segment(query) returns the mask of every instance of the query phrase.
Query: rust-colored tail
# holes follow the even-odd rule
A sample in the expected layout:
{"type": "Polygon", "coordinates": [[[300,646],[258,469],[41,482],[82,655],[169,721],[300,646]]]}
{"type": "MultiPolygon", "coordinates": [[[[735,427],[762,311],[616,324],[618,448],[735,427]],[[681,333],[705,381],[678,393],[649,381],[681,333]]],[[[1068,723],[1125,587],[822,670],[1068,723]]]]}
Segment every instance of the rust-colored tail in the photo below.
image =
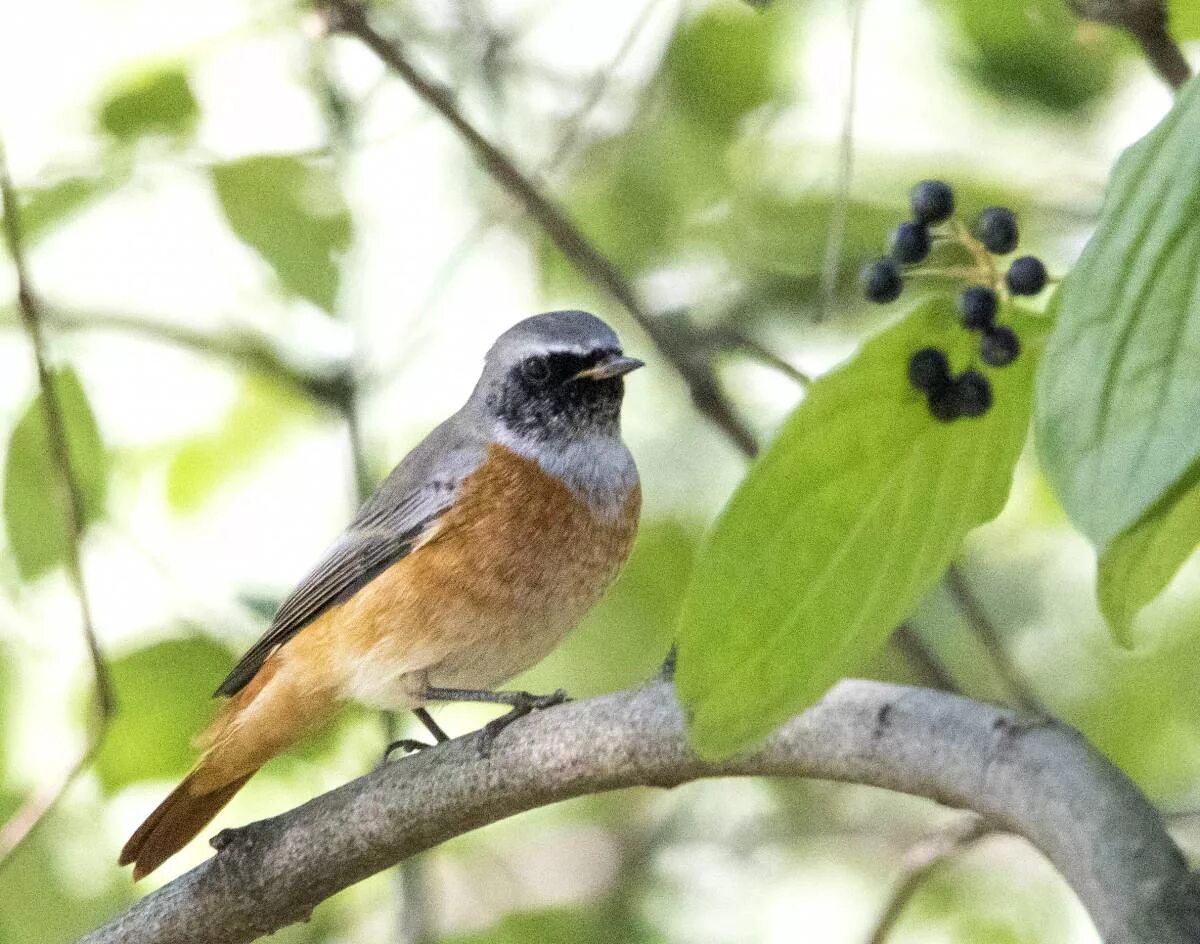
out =
{"type": "MultiPolygon", "coordinates": [[[[206,751],[191,772],[132,835],[120,854],[119,865],[134,864],[134,880],[146,876],[195,837],[265,762],[297,743],[332,714],[336,703],[332,686],[318,683],[319,673],[306,670],[306,661],[293,657],[286,665],[278,654],[269,658],[252,681],[225,704],[211,726],[197,740],[206,751]]],[[[295,656],[305,652],[297,645],[295,656]]]]}
{"type": "Polygon", "coordinates": [[[134,880],[140,880],[181,849],[204,828],[252,776],[253,771],[215,790],[204,793],[195,793],[198,770],[183,780],[176,788],[137,829],[122,849],[118,865],[134,864],[134,880]]]}

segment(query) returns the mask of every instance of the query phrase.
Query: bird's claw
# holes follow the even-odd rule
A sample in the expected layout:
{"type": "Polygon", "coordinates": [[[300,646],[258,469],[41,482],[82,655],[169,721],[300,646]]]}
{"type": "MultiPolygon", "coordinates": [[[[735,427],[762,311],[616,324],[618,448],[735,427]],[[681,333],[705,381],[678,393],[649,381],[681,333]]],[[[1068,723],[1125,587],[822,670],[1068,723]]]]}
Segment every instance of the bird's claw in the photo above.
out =
{"type": "Polygon", "coordinates": [[[485,724],[479,733],[479,754],[482,759],[490,756],[492,745],[501,732],[514,722],[532,712],[560,705],[570,700],[566,691],[561,688],[547,695],[536,695],[526,692],[518,692],[512,701],[510,710],[503,715],[485,724]]]}

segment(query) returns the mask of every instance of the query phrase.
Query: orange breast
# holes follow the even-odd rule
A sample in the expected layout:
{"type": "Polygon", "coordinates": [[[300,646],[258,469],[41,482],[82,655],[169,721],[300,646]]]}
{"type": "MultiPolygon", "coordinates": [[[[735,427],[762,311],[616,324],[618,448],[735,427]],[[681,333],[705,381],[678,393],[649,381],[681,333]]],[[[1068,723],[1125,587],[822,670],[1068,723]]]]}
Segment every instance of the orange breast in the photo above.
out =
{"type": "Polygon", "coordinates": [[[480,468],[464,481],[454,506],[423,545],[304,632],[290,645],[297,645],[311,633],[309,644],[333,654],[346,679],[345,696],[388,707],[419,705],[418,691],[426,683],[446,687],[491,688],[539,661],[601,597],[627,556],[635,534],[641,493],[633,487],[621,514],[611,521],[594,515],[587,504],[534,463],[501,446],[492,446],[480,468]]]}

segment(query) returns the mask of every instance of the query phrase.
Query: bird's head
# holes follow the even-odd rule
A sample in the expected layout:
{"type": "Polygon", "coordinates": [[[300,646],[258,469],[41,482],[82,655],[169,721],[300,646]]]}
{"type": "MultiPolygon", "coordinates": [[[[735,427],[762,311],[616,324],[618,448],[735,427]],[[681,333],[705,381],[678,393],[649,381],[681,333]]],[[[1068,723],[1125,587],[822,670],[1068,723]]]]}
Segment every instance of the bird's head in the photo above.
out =
{"type": "Polygon", "coordinates": [[[618,435],[624,375],[644,365],[641,360],[623,355],[618,336],[605,322],[586,312],[568,310],[545,313],[522,320],[499,337],[487,355],[485,367],[472,399],[487,424],[505,437],[530,442],[567,441],[597,434],[618,435]]]}

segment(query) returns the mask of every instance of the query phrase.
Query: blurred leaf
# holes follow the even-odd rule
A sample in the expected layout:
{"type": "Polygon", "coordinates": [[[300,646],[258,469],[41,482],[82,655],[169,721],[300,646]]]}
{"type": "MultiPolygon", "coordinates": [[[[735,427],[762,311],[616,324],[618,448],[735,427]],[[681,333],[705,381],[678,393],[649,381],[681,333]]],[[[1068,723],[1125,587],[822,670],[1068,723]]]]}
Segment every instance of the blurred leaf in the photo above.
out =
{"type": "MultiPolygon", "coordinates": [[[[834,203],[831,197],[815,195],[796,199],[786,199],[760,195],[737,202],[727,217],[706,223],[729,260],[741,270],[776,274],[819,282],[824,262],[834,203]]],[[[886,247],[885,234],[905,216],[904,211],[893,206],[851,200],[847,212],[841,271],[845,281],[856,282],[859,264],[883,254],[886,247]]]]}
{"type": "MultiPolygon", "coordinates": [[[[633,277],[677,256],[683,228],[689,219],[719,199],[725,188],[723,162],[706,138],[702,137],[674,111],[646,116],[625,133],[592,145],[577,161],[578,171],[565,201],[571,215],[594,245],[601,249],[626,276],[633,277]]],[[[544,235],[539,233],[543,283],[547,294],[567,297],[578,294],[587,281],[544,235]]]]}
{"type": "Polygon", "coordinates": [[[198,756],[191,746],[192,739],[215,714],[212,694],[234,663],[230,651],[205,637],[197,635],[154,643],[110,663],[121,710],[113,722],[94,767],[105,790],[111,793],[133,782],[144,780],[175,780],[185,775],[198,756]]]}
{"type": "Polygon", "coordinates": [[[166,67],[143,73],[128,80],[112,91],[100,106],[99,115],[100,124],[104,131],[123,142],[128,142],[147,135],[163,135],[173,137],[183,137],[192,134],[199,117],[199,108],[183,70],[177,67],[166,67]]]}
{"type": "Polygon", "coordinates": [[[1171,0],[1168,4],[1169,14],[1169,29],[1172,36],[1176,41],[1182,42],[1200,39],[1200,5],[1193,0],[1171,0]]]}
{"type": "MultiPolygon", "coordinates": [[[[8,768],[8,741],[11,718],[16,706],[13,697],[13,682],[12,655],[9,644],[0,639],[0,794],[3,794],[3,786],[8,768]]],[[[0,823],[4,822],[5,816],[0,802],[0,823]]]]}
{"type": "MultiPolygon", "coordinates": [[[[24,580],[33,580],[64,561],[69,547],[67,504],[68,497],[53,458],[46,432],[42,398],[39,392],[12,432],[5,462],[3,507],[8,540],[20,573],[24,580]]],[[[87,398],[75,372],[68,366],[54,375],[54,382],[62,409],[71,468],[83,495],[83,528],[103,516],[111,459],[104,446],[87,398]]]]}
{"type": "Polygon", "coordinates": [[[310,403],[291,388],[256,375],[247,375],[242,391],[218,429],[189,441],[181,447],[170,464],[167,476],[167,498],[173,509],[182,514],[196,511],[233,477],[246,472],[257,461],[269,455],[287,433],[295,429],[300,422],[315,415],[310,403]]]}
{"type": "Polygon", "coordinates": [[[1115,538],[1100,557],[1097,590],[1101,608],[1117,641],[1126,646],[1132,644],[1132,626],[1138,611],[1162,591],[1200,543],[1200,467],[1194,467],[1186,476],[1130,528],[1115,538]]]}
{"type": "MultiPolygon", "coordinates": [[[[6,944],[50,944],[72,941],[126,909],[134,897],[129,881],[108,858],[112,850],[105,847],[102,810],[73,798],[72,803],[59,805],[6,863],[0,887],[0,940],[6,944]]],[[[0,790],[0,808],[5,804],[0,790]]]]}
{"type": "Polygon", "coordinates": [[[976,83],[1004,99],[1014,99],[1060,112],[1077,112],[1109,92],[1112,85],[1117,43],[1109,31],[1081,30],[1079,22],[1062,0],[1018,0],[1009,3],[992,0],[937,0],[965,44],[961,62],[976,83]]]}
{"type": "Polygon", "coordinates": [[[952,299],[938,296],[868,343],[855,358],[817,382],[730,500],[695,568],[682,610],[678,678],[679,694],[690,715],[692,740],[698,751],[711,756],[728,753],[816,701],[836,680],[858,669],[941,575],[969,530],[997,514],[1006,500],[1015,463],[1026,437],[1032,380],[1043,328],[1040,320],[1007,311],[1022,338],[1024,351],[1013,367],[989,372],[996,403],[984,417],[945,424],[933,419],[922,396],[907,384],[908,356],[928,344],[946,349],[958,369],[977,358],[977,338],[961,330],[952,299]]]}
{"type": "Polygon", "coordinates": [[[1049,341],[1038,387],[1038,446],[1043,465],[1068,515],[1103,555],[1115,537],[1133,526],[1200,458],[1200,387],[1193,381],[1200,369],[1200,169],[1200,83],[1194,81],[1183,89],[1169,115],[1148,135],[1125,152],[1117,163],[1098,227],[1057,296],[1057,325],[1049,341]]]}
{"type": "Polygon", "coordinates": [[[59,224],[116,188],[121,181],[111,177],[71,177],[47,186],[25,190],[21,193],[22,203],[20,217],[22,235],[27,244],[31,245],[59,224]]]}
{"type": "Polygon", "coordinates": [[[329,313],[334,311],[338,291],[340,255],[351,245],[352,220],[332,169],[292,156],[257,156],[211,167],[211,172],[219,201],[234,234],[257,251],[274,270],[286,292],[306,298],[329,313]]]}
{"type": "Polygon", "coordinates": [[[665,73],[677,105],[694,125],[706,128],[719,138],[729,138],[745,115],[777,97],[782,87],[779,75],[778,58],[788,33],[781,25],[785,5],[767,12],[756,12],[735,2],[711,5],[686,22],[675,32],[665,58],[665,73]]]}
{"type": "Polygon", "coordinates": [[[489,929],[445,938],[443,944],[580,944],[648,944],[662,940],[661,936],[631,919],[624,911],[586,907],[578,909],[561,908],[508,915],[501,923],[489,929]]]}

